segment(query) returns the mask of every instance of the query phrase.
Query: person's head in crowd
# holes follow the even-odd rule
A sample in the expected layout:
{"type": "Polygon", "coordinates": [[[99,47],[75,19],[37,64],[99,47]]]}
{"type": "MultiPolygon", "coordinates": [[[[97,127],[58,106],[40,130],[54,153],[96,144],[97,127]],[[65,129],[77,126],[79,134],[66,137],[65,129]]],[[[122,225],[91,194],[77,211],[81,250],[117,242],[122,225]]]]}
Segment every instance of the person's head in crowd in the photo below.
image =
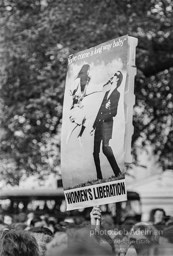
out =
{"type": "Polygon", "coordinates": [[[29,228],[31,225],[31,221],[34,219],[35,215],[33,212],[31,212],[27,214],[27,218],[26,223],[29,228]]]}
{"type": "Polygon", "coordinates": [[[38,244],[40,253],[40,256],[44,256],[46,252],[46,244],[50,242],[53,238],[53,234],[51,230],[45,227],[35,227],[28,230],[28,232],[30,232],[35,238],[38,244]]]}
{"type": "Polygon", "coordinates": [[[64,222],[68,224],[73,224],[71,225],[75,224],[73,217],[66,217],[64,220],[64,222]]]}
{"type": "Polygon", "coordinates": [[[103,213],[102,214],[102,223],[103,229],[110,230],[111,230],[115,227],[113,218],[112,217],[110,214],[111,213],[105,212],[103,213]]]}
{"type": "Polygon", "coordinates": [[[27,216],[26,213],[22,212],[20,213],[19,213],[17,221],[23,223],[21,222],[25,222],[27,220],[27,216]]]}
{"type": "Polygon", "coordinates": [[[48,225],[49,218],[50,218],[48,214],[45,214],[40,216],[41,220],[46,224],[44,225],[48,225]]]}
{"type": "Polygon", "coordinates": [[[150,213],[150,222],[151,222],[155,225],[162,223],[163,224],[165,223],[166,213],[164,209],[162,208],[153,208],[150,213]]]}
{"type": "Polygon", "coordinates": [[[35,216],[34,212],[29,212],[27,215],[27,219],[33,219],[35,216]]]}
{"type": "Polygon", "coordinates": [[[39,217],[35,217],[31,220],[30,225],[32,227],[46,227],[47,225],[46,221],[40,217],[38,216],[39,217]]]}
{"type": "Polygon", "coordinates": [[[8,215],[5,215],[4,218],[4,224],[11,225],[12,223],[12,217],[8,215]]]}
{"type": "Polygon", "coordinates": [[[67,250],[68,244],[68,240],[67,233],[65,232],[57,232],[54,237],[50,242],[46,244],[46,256],[55,256],[60,255],[66,248],[67,250]]]}
{"type": "Polygon", "coordinates": [[[129,241],[128,236],[122,233],[123,234],[116,234],[113,239],[114,241],[114,247],[115,255],[125,255],[128,249],[129,245],[129,241]]]}
{"type": "Polygon", "coordinates": [[[153,247],[158,244],[159,240],[159,235],[160,235],[157,229],[152,225],[148,223],[145,223],[141,222],[136,224],[135,224],[130,231],[129,236],[129,240],[130,246],[134,247],[138,255],[142,254],[146,255],[149,254],[149,250],[153,247]]]}
{"type": "Polygon", "coordinates": [[[51,233],[55,233],[55,230],[57,229],[55,229],[57,222],[56,218],[52,217],[49,217],[47,221],[47,224],[48,228],[53,232],[51,233]]]}
{"type": "Polygon", "coordinates": [[[75,225],[82,225],[85,221],[85,220],[84,216],[80,215],[76,215],[78,216],[74,216],[74,221],[75,225]]]}
{"type": "MultiPolygon", "coordinates": [[[[108,248],[108,243],[102,243],[104,242],[103,240],[98,243],[94,236],[90,236],[90,233],[88,229],[87,231],[87,228],[79,228],[75,229],[77,230],[73,229],[70,231],[71,235],[67,232],[68,236],[68,245],[67,249],[63,250],[61,254],[61,256],[72,256],[70,255],[77,256],[82,255],[87,256],[98,255],[104,255],[104,256],[108,255],[112,255],[112,248],[109,246],[108,248]]],[[[50,256],[54,256],[59,254],[55,254],[54,255],[50,255],[50,256]]]]}
{"type": "Polygon", "coordinates": [[[18,223],[12,223],[9,227],[9,229],[21,230],[25,230],[27,227],[28,226],[24,223],[20,222],[18,223]]]}
{"type": "Polygon", "coordinates": [[[133,217],[127,217],[124,222],[123,221],[122,228],[127,232],[129,232],[131,229],[137,222],[133,217]]]}
{"type": "Polygon", "coordinates": [[[54,233],[61,232],[65,232],[66,230],[66,226],[62,224],[59,223],[55,225],[55,229],[54,233]]]}
{"type": "Polygon", "coordinates": [[[39,233],[50,236],[51,237],[53,237],[53,233],[49,228],[45,227],[31,227],[29,230],[30,232],[35,233],[39,233]]]}
{"type": "Polygon", "coordinates": [[[67,231],[67,230],[72,228],[76,226],[74,225],[76,224],[64,221],[62,221],[56,225],[55,228],[55,232],[67,231]]]}
{"type": "Polygon", "coordinates": [[[161,208],[159,208],[155,210],[154,213],[154,217],[153,215],[154,219],[153,223],[156,224],[164,223],[165,221],[166,214],[164,210],[161,208]]]}
{"type": "Polygon", "coordinates": [[[3,256],[40,256],[39,251],[38,245],[36,240],[30,233],[26,231],[6,230],[3,234],[1,240],[0,255],[3,256]]]}

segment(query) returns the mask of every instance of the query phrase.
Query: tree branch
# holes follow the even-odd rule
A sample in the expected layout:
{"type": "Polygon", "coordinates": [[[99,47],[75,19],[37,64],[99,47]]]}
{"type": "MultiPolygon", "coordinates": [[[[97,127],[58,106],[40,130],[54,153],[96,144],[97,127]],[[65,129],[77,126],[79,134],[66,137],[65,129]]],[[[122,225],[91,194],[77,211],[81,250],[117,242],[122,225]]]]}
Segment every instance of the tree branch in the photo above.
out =
{"type": "Polygon", "coordinates": [[[160,72],[165,71],[163,70],[169,69],[173,67],[173,57],[168,59],[167,59],[164,61],[159,61],[157,62],[152,65],[148,65],[147,67],[143,68],[139,68],[143,73],[146,77],[150,77],[159,73],[160,72]]]}

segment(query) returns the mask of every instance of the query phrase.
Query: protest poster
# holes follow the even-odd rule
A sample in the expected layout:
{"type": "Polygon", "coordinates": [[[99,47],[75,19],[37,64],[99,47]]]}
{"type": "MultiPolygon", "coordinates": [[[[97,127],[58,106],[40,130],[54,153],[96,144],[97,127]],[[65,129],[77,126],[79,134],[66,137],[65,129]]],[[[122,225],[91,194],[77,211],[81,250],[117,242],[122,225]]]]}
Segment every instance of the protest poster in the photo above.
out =
{"type": "Polygon", "coordinates": [[[137,39],[127,35],[109,41],[92,48],[79,52],[73,55],[69,56],[64,98],[62,126],[61,151],[61,166],[64,192],[67,206],[67,210],[79,209],[80,208],[123,201],[127,201],[127,194],[125,180],[125,162],[131,162],[131,137],[133,133],[132,119],[134,100],[134,77],[136,73],[135,62],[135,56],[137,43],[137,39]]]}

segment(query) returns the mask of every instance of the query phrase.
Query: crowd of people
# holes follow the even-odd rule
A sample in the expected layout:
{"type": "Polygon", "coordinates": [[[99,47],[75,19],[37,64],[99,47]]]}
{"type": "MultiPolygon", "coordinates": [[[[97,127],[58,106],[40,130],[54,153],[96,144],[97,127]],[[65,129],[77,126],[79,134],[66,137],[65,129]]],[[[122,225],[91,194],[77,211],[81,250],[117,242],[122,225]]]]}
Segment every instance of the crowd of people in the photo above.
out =
{"type": "Polygon", "coordinates": [[[155,209],[152,215],[153,217],[150,222],[129,222],[119,225],[117,225],[111,221],[111,217],[102,213],[100,207],[95,207],[91,210],[89,222],[84,219],[73,221],[69,219],[60,222],[56,219],[45,215],[40,217],[36,216],[32,213],[28,214],[26,218],[21,222],[7,222],[2,215],[0,219],[0,256],[51,256],[90,255],[107,255],[130,256],[148,255],[153,256],[173,255],[173,219],[171,216],[167,217],[163,209],[155,209]]]}

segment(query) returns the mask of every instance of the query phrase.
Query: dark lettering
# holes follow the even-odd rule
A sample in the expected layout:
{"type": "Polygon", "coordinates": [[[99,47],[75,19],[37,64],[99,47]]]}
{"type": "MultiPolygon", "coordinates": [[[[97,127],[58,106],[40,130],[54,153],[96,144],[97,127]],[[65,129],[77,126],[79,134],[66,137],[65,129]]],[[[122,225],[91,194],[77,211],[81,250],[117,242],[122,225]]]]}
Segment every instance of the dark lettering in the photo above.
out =
{"type": "Polygon", "coordinates": [[[98,199],[95,188],[93,188],[94,194],[95,199],[98,199]]]}
{"type": "Polygon", "coordinates": [[[84,196],[84,201],[88,201],[88,194],[87,196],[88,190],[84,190],[83,192],[84,196]]]}
{"type": "Polygon", "coordinates": [[[73,203],[72,202],[71,195],[70,194],[72,193],[69,193],[65,194],[65,195],[69,204],[73,203]]]}
{"type": "Polygon", "coordinates": [[[106,187],[107,197],[111,196],[110,195],[110,188],[107,184],[106,187]]]}
{"type": "Polygon", "coordinates": [[[97,189],[99,190],[99,198],[103,198],[103,196],[102,187],[98,187],[97,189]]]}
{"type": "Polygon", "coordinates": [[[103,197],[107,197],[106,191],[106,187],[104,185],[103,187],[103,197]]]}
{"type": "Polygon", "coordinates": [[[126,194],[125,186],[124,182],[120,184],[121,186],[121,194],[126,194]]]}
{"type": "Polygon", "coordinates": [[[89,199],[92,200],[93,200],[93,197],[91,189],[89,187],[88,191],[89,195],[89,199]]]}

